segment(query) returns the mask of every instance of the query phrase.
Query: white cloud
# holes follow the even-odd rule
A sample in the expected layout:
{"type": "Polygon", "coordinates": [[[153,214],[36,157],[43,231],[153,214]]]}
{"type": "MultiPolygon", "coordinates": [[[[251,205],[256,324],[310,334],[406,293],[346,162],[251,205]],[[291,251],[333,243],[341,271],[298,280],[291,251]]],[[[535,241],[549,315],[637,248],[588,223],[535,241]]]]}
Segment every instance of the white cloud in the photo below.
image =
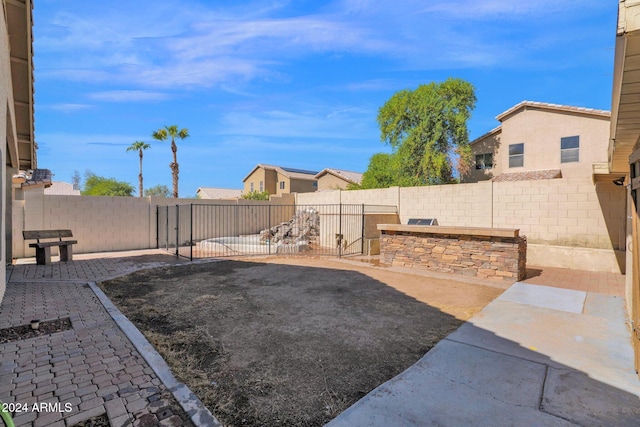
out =
{"type": "Polygon", "coordinates": [[[372,117],[375,117],[375,112],[365,108],[348,107],[331,110],[301,112],[297,113],[279,110],[273,110],[261,112],[234,112],[226,114],[223,119],[221,134],[271,137],[286,138],[303,138],[308,139],[311,134],[315,138],[320,138],[344,140],[370,140],[378,137],[370,132],[372,117]]]}
{"type": "Polygon", "coordinates": [[[88,98],[93,100],[111,102],[134,102],[155,101],[164,100],[169,98],[168,94],[159,92],[153,92],[138,90],[116,90],[112,91],[106,91],[89,93],[88,98]]]}
{"type": "MultiPolygon", "coordinates": [[[[47,66],[37,69],[40,77],[64,80],[110,83],[118,85],[132,84],[139,88],[193,88],[231,86],[236,82],[249,82],[254,80],[287,81],[288,68],[298,59],[324,55],[373,57],[397,69],[431,69],[481,67],[515,64],[527,55],[526,46],[520,46],[519,29],[505,25],[515,19],[528,25],[531,17],[555,16],[561,8],[566,13],[573,13],[585,4],[576,0],[538,0],[534,2],[515,2],[511,0],[464,0],[457,2],[439,0],[426,3],[421,0],[336,0],[309,10],[306,14],[290,13],[295,4],[287,1],[256,1],[239,5],[212,6],[203,2],[169,0],[128,2],[114,0],[98,6],[77,0],[58,4],[70,8],[36,27],[36,54],[46,58],[47,66]]],[[[595,0],[586,0],[593,7],[595,0]]]]}
{"type": "Polygon", "coordinates": [[[69,113],[87,109],[92,107],[86,104],[68,103],[58,103],[60,104],[42,105],[43,106],[38,105],[37,108],[40,109],[45,109],[57,111],[65,113],[69,113]]]}

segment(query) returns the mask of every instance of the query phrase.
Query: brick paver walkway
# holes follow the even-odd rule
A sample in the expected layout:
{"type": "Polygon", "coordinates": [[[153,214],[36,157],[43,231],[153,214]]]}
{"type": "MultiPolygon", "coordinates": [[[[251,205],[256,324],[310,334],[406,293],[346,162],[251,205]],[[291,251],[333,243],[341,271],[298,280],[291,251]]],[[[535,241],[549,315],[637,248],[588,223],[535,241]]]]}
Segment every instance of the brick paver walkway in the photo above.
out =
{"type": "Polygon", "coordinates": [[[574,290],[618,296],[624,296],[625,288],[625,275],[617,273],[597,272],[582,271],[559,268],[527,266],[527,278],[522,282],[530,284],[541,285],[574,290]]]}
{"type": "Polygon", "coordinates": [[[15,426],[71,426],[95,416],[107,413],[112,427],[127,426],[171,426],[192,425],[171,394],[106,311],[87,284],[73,281],[96,280],[122,274],[138,269],[176,262],[174,258],[146,252],[141,258],[126,259],[120,258],[79,259],[68,263],[55,263],[50,266],[22,265],[14,266],[11,279],[0,308],[0,329],[27,324],[33,319],[49,320],[67,317],[71,319],[73,329],[44,336],[18,340],[0,344],[0,398],[3,402],[24,404],[27,410],[14,416],[15,426]],[[42,410],[34,410],[33,404],[53,404],[42,410]]]}

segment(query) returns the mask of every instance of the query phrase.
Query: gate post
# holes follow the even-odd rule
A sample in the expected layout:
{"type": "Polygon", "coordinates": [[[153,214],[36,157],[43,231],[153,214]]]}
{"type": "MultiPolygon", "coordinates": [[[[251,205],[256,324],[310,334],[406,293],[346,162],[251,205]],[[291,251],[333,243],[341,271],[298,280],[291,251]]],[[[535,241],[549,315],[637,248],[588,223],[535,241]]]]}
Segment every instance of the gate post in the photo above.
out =
{"type": "Polygon", "coordinates": [[[365,207],[364,202],[361,206],[361,218],[362,223],[361,236],[361,255],[365,254],[364,253],[365,230],[365,207]]]}
{"type": "Polygon", "coordinates": [[[190,206],[190,256],[190,261],[193,261],[193,220],[194,222],[193,213],[193,203],[191,203],[190,206]]]}
{"type": "Polygon", "coordinates": [[[342,203],[340,203],[339,206],[339,230],[338,234],[340,238],[339,240],[338,249],[338,255],[340,259],[342,255],[342,245],[343,241],[342,228],[342,203]]]}
{"type": "Polygon", "coordinates": [[[180,244],[179,243],[179,219],[180,221],[179,214],[179,205],[174,206],[176,207],[176,255],[178,258],[179,254],[179,248],[180,244]]]}

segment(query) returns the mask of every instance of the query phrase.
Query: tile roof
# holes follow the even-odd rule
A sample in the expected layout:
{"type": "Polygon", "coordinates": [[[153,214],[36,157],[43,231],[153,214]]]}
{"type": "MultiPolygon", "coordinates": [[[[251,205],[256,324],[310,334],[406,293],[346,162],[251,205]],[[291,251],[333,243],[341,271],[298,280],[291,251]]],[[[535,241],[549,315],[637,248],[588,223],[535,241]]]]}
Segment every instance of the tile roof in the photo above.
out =
{"type": "Polygon", "coordinates": [[[349,171],[330,168],[325,168],[320,172],[315,175],[315,178],[318,179],[326,174],[331,174],[353,184],[360,184],[362,180],[363,175],[362,173],[349,171]]]}
{"type": "Polygon", "coordinates": [[[313,171],[294,168],[265,164],[257,164],[243,180],[243,182],[247,180],[258,168],[262,168],[266,170],[275,170],[285,176],[290,178],[315,181],[315,177],[318,173],[317,171],[313,171]]]}
{"type": "Polygon", "coordinates": [[[51,195],[81,195],[80,190],[74,189],[73,184],[64,182],[56,181],[58,182],[52,182],[52,185],[44,190],[44,194],[51,195]]]}
{"type": "Polygon", "coordinates": [[[560,169],[553,170],[547,170],[533,171],[513,173],[504,173],[499,175],[492,179],[492,181],[497,182],[508,182],[521,181],[532,180],[553,179],[562,178],[562,174],[560,169]]]}
{"type": "Polygon", "coordinates": [[[197,192],[202,199],[233,199],[241,197],[242,193],[242,190],[236,189],[212,188],[210,187],[198,187],[197,192]]]}
{"type": "Polygon", "coordinates": [[[608,118],[611,114],[610,111],[588,108],[562,105],[549,103],[529,101],[525,100],[507,110],[496,117],[497,120],[501,121],[510,115],[521,109],[525,109],[528,107],[549,110],[565,112],[599,116],[608,118]]]}

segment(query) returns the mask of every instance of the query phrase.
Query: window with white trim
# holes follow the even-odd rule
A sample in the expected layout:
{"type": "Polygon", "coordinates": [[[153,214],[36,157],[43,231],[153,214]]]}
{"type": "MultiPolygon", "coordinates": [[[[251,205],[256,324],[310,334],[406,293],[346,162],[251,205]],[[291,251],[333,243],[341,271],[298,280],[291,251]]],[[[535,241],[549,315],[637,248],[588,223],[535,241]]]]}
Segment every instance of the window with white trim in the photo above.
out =
{"type": "Polygon", "coordinates": [[[479,170],[488,169],[492,169],[493,167],[493,154],[491,153],[485,153],[487,154],[482,154],[476,155],[476,169],[479,170]]]}
{"type": "Polygon", "coordinates": [[[524,143],[517,144],[513,144],[509,145],[509,168],[518,167],[522,167],[524,163],[524,143]]]}
{"type": "Polygon", "coordinates": [[[279,188],[282,190],[286,189],[285,188],[285,181],[280,181],[279,184],[279,188]]]}
{"type": "Polygon", "coordinates": [[[561,163],[579,162],[579,136],[573,136],[569,137],[565,137],[561,138],[561,163]]]}

